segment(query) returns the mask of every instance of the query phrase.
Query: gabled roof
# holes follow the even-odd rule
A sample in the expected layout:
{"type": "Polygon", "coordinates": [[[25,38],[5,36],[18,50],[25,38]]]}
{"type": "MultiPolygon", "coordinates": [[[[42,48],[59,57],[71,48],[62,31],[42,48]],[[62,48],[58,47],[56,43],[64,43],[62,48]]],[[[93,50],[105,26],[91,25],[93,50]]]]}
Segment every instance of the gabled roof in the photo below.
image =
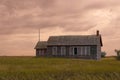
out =
{"type": "Polygon", "coordinates": [[[37,46],[36,44],[35,49],[43,49],[47,48],[47,41],[38,41],[37,46]]]}
{"type": "Polygon", "coordinates": [[[65,45],[101,45],[102,47],[102,42],[101,35],[97,36],[98,35],[81,35],[75,36],[77,35],[73,36],[53,36],[49,37],[48,42],[48,46],[55,45],[62,45],[60,46],[65,45]]]}

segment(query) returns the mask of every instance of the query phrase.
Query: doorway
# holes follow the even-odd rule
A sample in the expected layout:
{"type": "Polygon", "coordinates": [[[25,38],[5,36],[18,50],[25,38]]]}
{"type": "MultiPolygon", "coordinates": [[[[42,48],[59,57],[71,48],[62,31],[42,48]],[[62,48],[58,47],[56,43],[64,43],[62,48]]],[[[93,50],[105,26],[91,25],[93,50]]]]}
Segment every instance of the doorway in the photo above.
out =
{"type": "Polygon", "coordinates": [[[77,55],[77,51],[78,52],[76,47],[75,49],[74,47],[74,55],[77,55]]]}

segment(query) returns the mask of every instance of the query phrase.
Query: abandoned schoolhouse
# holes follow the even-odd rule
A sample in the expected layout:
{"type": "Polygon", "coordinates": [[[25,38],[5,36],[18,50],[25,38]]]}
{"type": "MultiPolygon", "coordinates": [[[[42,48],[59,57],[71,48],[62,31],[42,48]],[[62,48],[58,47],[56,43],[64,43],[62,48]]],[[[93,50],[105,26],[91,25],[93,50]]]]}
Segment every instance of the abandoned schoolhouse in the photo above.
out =
{"type": "Polygon", "coordinates": [[[93,59],[100,60],[101,58],[101,47],[103,46],[101,34],[100,35],[98,29],[95,35],[74,35],[58,36],[50,36],[48,40],[46,41],[38,41],[37,45],[35,46],[36,52],[36,56],[45,56],[60,57],[72,57],[76,58],[89,59],[93,59]]]}

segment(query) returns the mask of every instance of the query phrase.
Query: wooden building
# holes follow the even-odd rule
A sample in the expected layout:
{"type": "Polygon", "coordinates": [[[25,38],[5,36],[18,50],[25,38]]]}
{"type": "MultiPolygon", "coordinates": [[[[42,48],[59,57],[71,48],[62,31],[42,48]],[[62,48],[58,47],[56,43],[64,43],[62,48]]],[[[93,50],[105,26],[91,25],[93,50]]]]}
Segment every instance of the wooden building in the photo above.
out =
{"type": "Polygon", "coordinates": [[[38,41],[37,45],[35,46],[36,52],[36,56],[45,56],[47,52],[47,42],[45,41],[38,41]]]}
{"type": "Polygon", "coordinates": [[[35,49],[36,49],[36,56],[40,56],[43,55],[42,51],[41,53],[42,49],[43,47],[44,49],[43,48],[44,54],[45,55],[46,53],[46,56],[62,57],[74,57],[78,58],[91,59],[97,59],[97,60],[101,59],[101,47],[103,46],[102,41],[101,34],[100,36],[99,31],[97,31],[96,35],[80,35],[76,36],[78,35],[73,36],[69,35],[71,36],[50,36],[47,42],[45,42],[44,46],[42,42],[38,42],[38,43],[35,49]]]}

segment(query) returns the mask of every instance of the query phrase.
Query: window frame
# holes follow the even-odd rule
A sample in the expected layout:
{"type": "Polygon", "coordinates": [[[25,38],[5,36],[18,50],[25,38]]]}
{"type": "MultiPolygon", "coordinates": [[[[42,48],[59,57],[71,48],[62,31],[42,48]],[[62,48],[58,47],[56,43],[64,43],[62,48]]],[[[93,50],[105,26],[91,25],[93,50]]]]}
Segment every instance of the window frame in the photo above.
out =
{"type": "Polygon", "coordinates": [[[52,50],[52,55],[55,55],[53,56],[57,55],[57,47],[53,47],[52,50]]]}
{"type": "Polygon", "coordinates": [[[67,47],[63,46],[61,48],[61,56],[65,56],[66,54],[66,48],[67,47]]]}

